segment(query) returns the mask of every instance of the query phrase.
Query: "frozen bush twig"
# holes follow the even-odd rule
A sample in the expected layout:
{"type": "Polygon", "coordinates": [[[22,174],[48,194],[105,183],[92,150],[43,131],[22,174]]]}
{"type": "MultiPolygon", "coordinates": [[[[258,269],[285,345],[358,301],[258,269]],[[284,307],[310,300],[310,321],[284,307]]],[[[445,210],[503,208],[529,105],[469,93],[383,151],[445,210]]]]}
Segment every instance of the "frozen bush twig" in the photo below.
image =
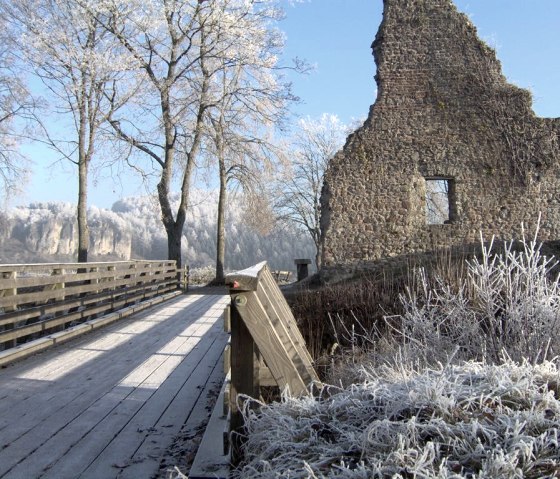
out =
{"type": "Polygon", "coordinates": [[[482,256],[467,261],[468,275],[456,285],[450,285],[439,277],[429,278],[425,270],[416,270],[416,280],[418,287],[414,290],[408,289],[400,297],[405,311],[401,318],[403,344],[408,346],[427,364],[445,360],[457,346],[456,358],[463,360],[484,360],[498,363],[505,355],[518,361],[528,359],[534,363],[560,355],[560,277],[552,278],[552,272],[559,262],[542,255],[536,236],[528,241],[524,233],[520,251],[516,250],[513,241],[505,244],[501,252],[493,253],[494,239],[486,246],[481,236],[482,256]]]}

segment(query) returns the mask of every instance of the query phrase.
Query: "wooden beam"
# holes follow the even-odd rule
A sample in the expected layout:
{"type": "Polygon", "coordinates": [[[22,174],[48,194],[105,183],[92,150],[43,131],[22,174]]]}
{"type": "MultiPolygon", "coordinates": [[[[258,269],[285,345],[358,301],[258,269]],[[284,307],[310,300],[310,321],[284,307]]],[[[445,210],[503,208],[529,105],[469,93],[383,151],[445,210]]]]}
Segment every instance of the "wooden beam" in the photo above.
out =
{"type": "Polygon", "coordinates": [[[228,414],[224,414],[220,406],[223,402],[225,393],[226,383],[224,383],[217,401],[205,431],[188,476],[191,479],[229,479],[230,475],[230,457],[228,445],[224,443],[230,427],[228,414]],[[222,448],[217,447],[221,443],[223,444],[222,448]]]}
{"type": "Polygon", "coordinates": [[[250,268],[231,273],[226,275],[225,282],[230,288],[230,290],[239,291],[256,291],[260,276],[260,275],[266,264],[266,262],[262,262],[250,268]]]}
{"type": "MultiPolygon", "coordinates": [[[[246,292],[235,295],[234,299],[235,307],[250,333],[251,339],[255,341],[273,375],[281,388],[289,387],[290,392],[295,395],[306,394],[309,377],[300,375],[302,368],[298,366],[301,360],[297,351],[284,332],[278,332],[267,320],[268,316],[265,308],[255,292],[246,292]]],[[[232,360],[232,372],[236,369],[232,360]]],[[[231,353],[235,356],[235,352],[231,353]]]]}
{"type": "Polygon", "coordinates": [[[230,396],[231,426],[231,431],[235,434],[232,438],[232,461],[237,462],[241,456],[241,447],[242,429],[244,424],[241,409],[242,406],[238,403],[238,395],[246,395],[252,397],[259,397],[260,392],[258,364],[259,366],[259,353],[250,331],[236,308],[232,308],[231,313],[231,373],[230,396]]]}
{"type": "Polygon", "coordinates": [[[269,321],[281,336],[285,338],[285,342],[293,344],[301,361],[305,370],[302,374],[310,376],[306,381],[318,381],[319,379],[313,367],[313,360],[310,355],[300,330],[297,326],[296,321],[284,296],[276,284],[267,266],[263,271],[261,277],[261,286],[257,291],[257,295],[264,306],[269,321]]]}

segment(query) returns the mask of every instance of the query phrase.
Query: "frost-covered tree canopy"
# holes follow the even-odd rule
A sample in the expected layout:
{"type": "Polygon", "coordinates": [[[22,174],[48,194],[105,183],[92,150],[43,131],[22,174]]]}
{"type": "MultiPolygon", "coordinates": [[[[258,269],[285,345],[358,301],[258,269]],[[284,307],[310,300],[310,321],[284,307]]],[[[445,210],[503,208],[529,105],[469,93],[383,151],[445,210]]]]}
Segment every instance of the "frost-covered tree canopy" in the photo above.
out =
{"type": "Polygon", "coordinates": [[[30,95],[21,73],[14,50],[7,32],[9,28],[4,18],[0,17],[0,198],[6,194],[18,189],[26,173],[25,164],[19,150],[25,120],[29,119],[34,107],[34,103],[30,95]]]}

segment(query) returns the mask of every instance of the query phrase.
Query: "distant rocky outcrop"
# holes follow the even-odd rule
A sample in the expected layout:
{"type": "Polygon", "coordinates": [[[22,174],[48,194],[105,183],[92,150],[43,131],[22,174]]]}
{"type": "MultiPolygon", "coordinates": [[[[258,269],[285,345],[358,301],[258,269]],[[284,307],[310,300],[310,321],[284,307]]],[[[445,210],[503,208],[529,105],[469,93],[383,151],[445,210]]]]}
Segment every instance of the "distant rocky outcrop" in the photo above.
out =
{"type": "MultiPolygon", "coordinates": [[[[76,206],[68,203],[48,202],[50,203],[33,203],[28,206],[16,208],[0,215],[0,221],[2,245],[0,245],[0,260],[4,263],[10,262],[47,261],[74,261],[77,249],[77,237],[76,206]]],[[[90,257],[94,260],[110,259],[115,260],[124,260],[132,258],[132,231],[127,221],[111,211],[91,208],[89,221],[90,231],[90,257]]]]}
{"type": "MultiPolygon", "coordinates": [[[[0,263],[19,263],[64,261],[75,261],[77,256],[77,235],[76,206],[69,203],[47,202],[43,203],[33,203],[28,206],[14,208],[6,212],[0,212],[0,263]]],[[[133,197],[120,200],[113,205],[111,210],[92,207],[88,210],[90,235],[89,260],[94,261],[142,259],[165,259],[167,255],[167,239],[160,221],[160,213],[157,201],[149,197],[133,197]]],[[[277,228],[265,236],[244,225],[240,198],[231,200],[237,204],[230,209],[226,226],[227,244],[227,268],[238,269],[266,259],[273,269],[293,269],[293,259],[297,257],[314,257],[312,241],[307,236],[293,230],[277,228]]],[[[184,232],[183,242],[185,263],[193,267],[202,267],[214,264],[216,252],[215,240],[216,220],[216,193],[211,191],[195,191],[192,195],[191,206],[184,232]]]]}

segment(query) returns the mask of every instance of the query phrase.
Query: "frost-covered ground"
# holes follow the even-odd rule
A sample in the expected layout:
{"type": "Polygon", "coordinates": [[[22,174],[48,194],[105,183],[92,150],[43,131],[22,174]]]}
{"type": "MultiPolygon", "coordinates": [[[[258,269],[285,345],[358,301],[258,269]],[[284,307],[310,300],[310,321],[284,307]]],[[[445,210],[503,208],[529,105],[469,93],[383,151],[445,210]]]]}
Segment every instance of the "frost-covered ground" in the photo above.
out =
{"type": "Polygon", "coordinates": [[[543,478],[560,477],[560,373],[558,369],[560,349],[560,276],[556,273],[558,261],[542,256],[536,233],[532,239],[523,238],[521,245],[505,244],[503,249],[482,245],[482,258],[467,260],[466,274],[450,282],[443,276],[429,276],[422,270],[414,288],[410,287],[401,297],[405,314],[387,319],[390,333],[382,337],[351,325],[333,326],[336,337],[347,334],[351,348],[343,352],[337,368],[330,370],[331,381],[350,386],[324,387],[318,397],[297,399],[287,396],[280,402],[246,411],[247,441],[245,447],[246,461],[235,474],[239,478],[489,478],[543,478]]]}
{"type": "Polygon", "coordinates": [[[459,366],[449,366],[417,372],[404,368],[378,368],[376,372],[362,368],[362,381],[347,388],[325,387],[318,398],[297,399],[286,397],[280,402],[261,406],[259,413],[247,413],[248,441],[245,448],[247,462],[235,475],[240,478],[527,478],[560,477],[560,376],[556,362],[547,362],[534,366],[527,363],[519,365],[510,361],[498,366],[469,362],[459,366]]]}

